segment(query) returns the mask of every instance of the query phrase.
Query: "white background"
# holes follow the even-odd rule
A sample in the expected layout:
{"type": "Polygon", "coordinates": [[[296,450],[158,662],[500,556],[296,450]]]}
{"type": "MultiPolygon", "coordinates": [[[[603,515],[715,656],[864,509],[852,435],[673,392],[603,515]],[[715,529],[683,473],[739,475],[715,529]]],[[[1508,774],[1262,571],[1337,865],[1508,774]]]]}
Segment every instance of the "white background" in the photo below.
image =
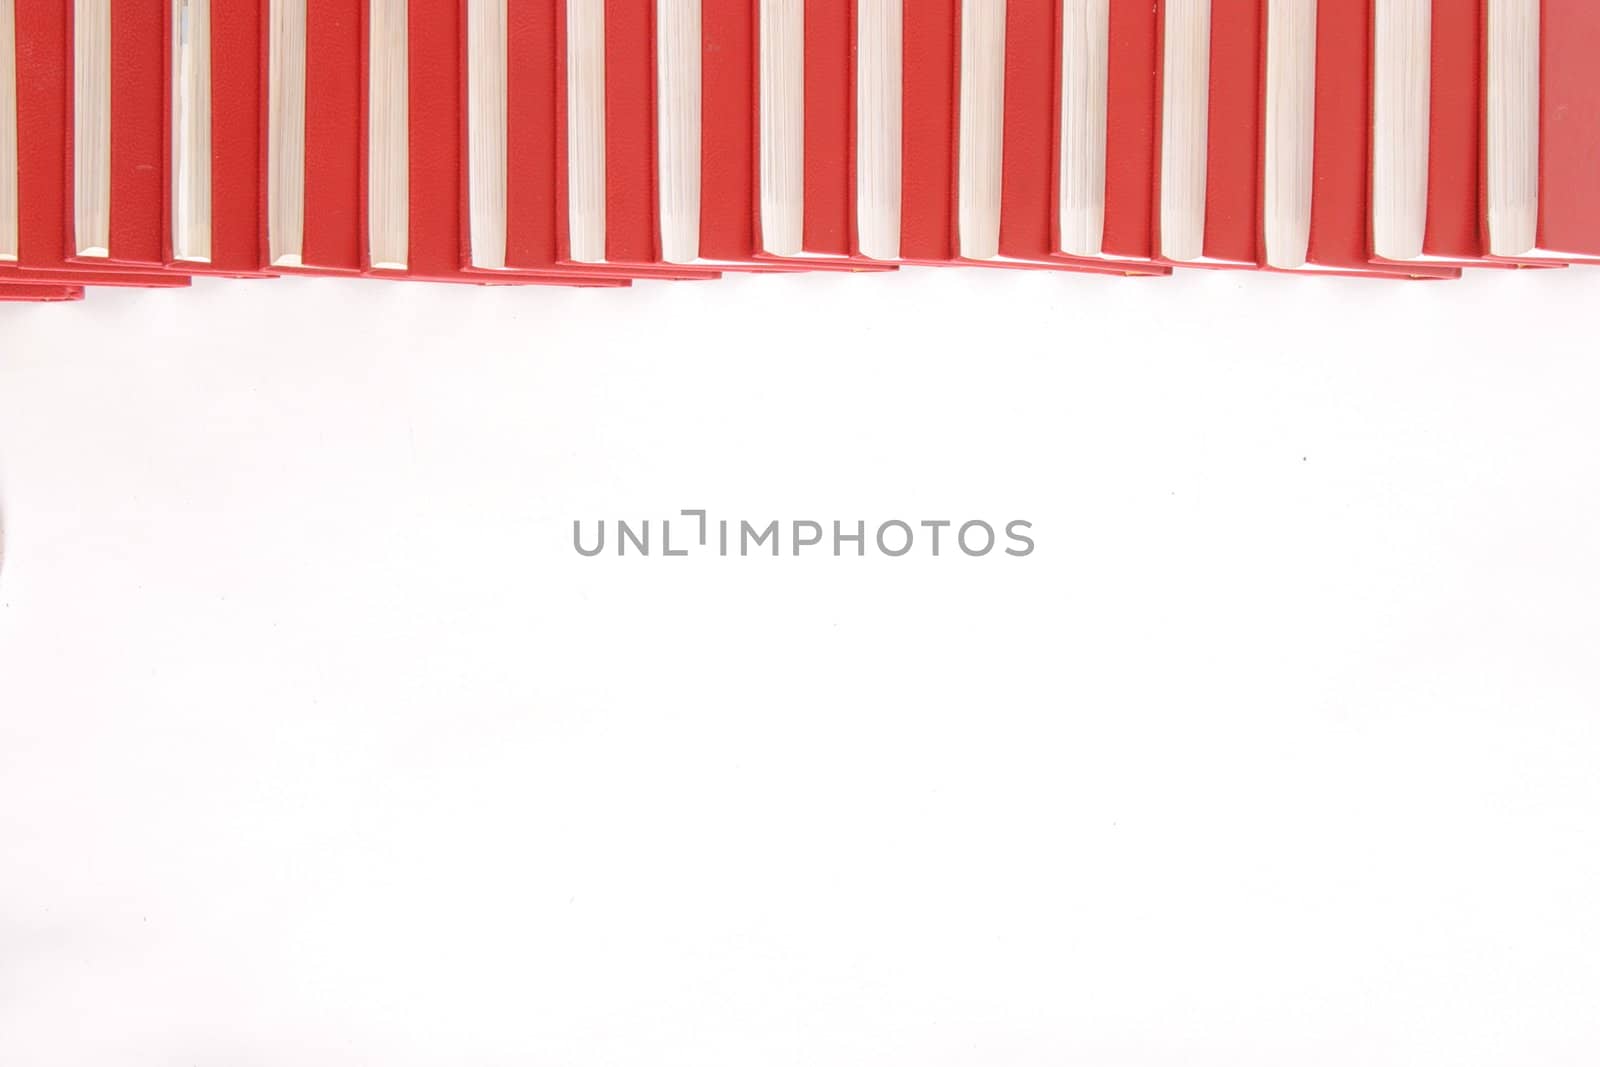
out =
{"type": "Polygon", "coordinates": [[[755,277],[607,292],[479,290],[347,282],[198,283],[193,291],[96,293],[80,307],[0,308],[0,1061],[8,1067],[558,1065],[562,1067],[1250,1067],[1589,1067],[1600,1058],[1600,563],[1600,272],[1495,274],[1446,285],[1194,275],[1163,281],[910,271],[898,276],[755,277]],[[1029,558],[580,559],[570,546],[572,520],[662,518],[689,507],[732,519],[1031,519],[1039,550],[1029,558]]]}

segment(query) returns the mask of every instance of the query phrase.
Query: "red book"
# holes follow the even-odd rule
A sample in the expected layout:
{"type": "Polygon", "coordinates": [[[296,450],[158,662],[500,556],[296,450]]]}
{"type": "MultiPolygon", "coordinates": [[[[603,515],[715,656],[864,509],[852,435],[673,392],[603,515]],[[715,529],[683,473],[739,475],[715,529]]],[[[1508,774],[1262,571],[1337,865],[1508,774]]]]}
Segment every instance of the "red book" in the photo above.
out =
{"type": "Polygon", "coordinates": [[[68,176],[65,185],[68,218],[67,253],[70,259],[127,267],[162,268],[165,264],[162,218],[167,174],[166,139],[165,5],[143,0],[109,0],[109,26],[78,28],[76,2],[62,2],[67,47],[65,148],[68,176]],[[76,223],[80,184],[78,159],[109,149],[108,230],[104,235],[76,223]],[[76,70],[87,69],[103,61],[109,74],[109,96],[98,101],[76,99],[76,70]],[[78,128],[95,125],[94,115],[103,107],[107,138],[99,147],[77,144],[78,128]],[[100,38],[108,27],[110,38],[100,41],[107,51],[78,47],[83,37],[100,38]]]}
{"type": "MultiPolygon", "coordinates": [[[[304,7],[303,199],[298,254],[286,220],[273,271],[360,275],[390,279],[492,284],[621,284],[604,279],[582,279],[557,271],[470,273],[463,263],[463,131],[462,10],[457,0],[412,0],[404,4],[375,3],[370,0],[320,0],[304,7]]],[[[265,259],[272,259],[272,100],[262,100],[270,145],[261,162],[265,259]]],[[[294,53],[290,41],[300,26],[268,27],[265,70],[294,53]]],[[[277,120],[291,130],[297,105],[290,100],[277,120]]]]}
{"type": "MultiPolygon", "coordinates": [[[[210,210],[206,259],[178,258],[174,247],[175,177],[169,173],[162,191],[162,260],[169,266],[194,273],[241,277],[268,277],[262,269],[262,136],[258,121],[264,110],[260,59],[265,21],[266,0],[225,0],[209,3],[209,35],[193,46],[209,50],[209,118],[205,124],[211,147],[204,164],[209,170],[210,210]]],[[[179,86],[174,75],[176,60],[174,47],[180,27],[174,27],[171,3],[161,5],[164,11],[162,50],[165,90],[161,104],[162,156],[168,169],[175,167],[175,139],[179,86]]]]}
{"type": "MultiPolygon", "coordinates": [[[[731,267],[753,264],[760,240],[756,230],[758,185],[755,169],[759,156],[759,95],[756,90],[758,17],[756,4],[747,0],[702,0],[701,63],[702,67],[699,258],[731,267]]],[[[767,262],[767,269],[786,269],[780,264],[767,262]]]]}
{"type": "MultiPolygon", "coordinates": [[[[459,67],[461,101],[469,97],[468,75],[472,69],[502,63],[505,69],[504,129],[503,246],[491,241],[475,249],[472,230],[470,129],[464,123],[459,130],[460,260],[467,274],[556,273],[579,286],[624,286],[631,273],[617,267],[576,265],[562,262],[558,247],[558,215],[563,209],[557,172],[557,73],[562,64],[557,37],[558,9],[562,0],[507,0],[503,54],[481,57],[472,55],[474,44],[464,23],[471,18],[472,0],[460,3],[462,60],[459,67]]],[[[502,49],[494,34],[487,34],[479,47],[502,49]]],[[[485,101],[481,104],[493,113],[499,101],[485,101]]]]}
{"type": "MultiPolygon", "coordinates": [[[[15,5],[18,171],[18,259],[14,265],[0,263],[0,280],[45,278],[73,284],[92,278],[96,284],[120,286],[179,287],[189,284],[185,275],[156,270],[143,271],[103,260],[76,262],[69,259],[69,247],[75,251],[69,184],[72,180],[69,87],[72,75],[68,7],[66,3],[27,3],[15,5]]],[[[159,215],[159,198],[154,204],[159,215]]]]}
{"type": "Polygon", "coordinates": [[[1374,277],[1458,278],[1459,268],[1416,264],[1397,266],[1372,262],[1368,232],[1369,217],[1371,101],[1371,9],[1369,4],[1291,1],[1282,5],[1264,4],[1265,73],[1262,104],[1262,204],[1259,261],[1264,269],[1374,277]],[[1314,62],[1310,170],[1302,171],[1295,161],[1304,146],[1301,101],[1295,94],[1303,79],[1293,68],[1307,61],[1314,62]],[[1281,121],[1273,122],[1271,95],[1278,92],[1281,121]],[[1294,217],[1297,202],[1309,206],[1309,220],[1294,217]],[[1310,223],[1304,231],[1295,232],[1304,220],[1310,223]],[[1274,148],[1281,162],[1275,169],[1274,148]]]}
{"type": "Polygon", "coordinates": [[[1484,0],[1485,63],[1483,240],[1495,258],[1600,264],[1600,210],[1595,203],[1600,181],[1600,78],[1595,61],[1600,52],[1600,5],[1590,0],[1540,0],[1536,7],[1484,0]]]}
{"type": "MultiPolygon", "coordinates": [[[[854,240],[855,132],[854,0],[805,0],[800,11],[803,42],[800,79],[803,107],[799,137],[803,162],[800,178],[798,240],[791,240],[782,220],[765,217],[759,189],[777,179],[763,170],[759,144],[752,145],[753,203],[757,256],[770,257],[785,256],[802,260],[839,263],[859,259],[861,266],[871,268],[876,262],[856,257],[854,240]]],[[[761,57],[757,48],[755,69],[758,80],[762,75],[761,57]]],[[[759,123],[759,98],[754,112],[759,123]]]]}
{"type": "MultiPolygon", "coordinates": [[[[263,266],[275,271],[353,275],[362,271],[363,98],[363,0],[320,0],[305,3],[303,89],[303,201],[298,220],[301,234],[298,244],[275,258],[269,253],[263,266]]],[[[270,149],[262,158],[263,249],[273,248],[270,211],[273,175],[270,149]]],[[[264,77],[270,80],[275,48],[289,48],[270,25],[263,48],[264,77]]],[[[262,129],[272,130],[271,101],[263,94],[262,129]]],[[[284,30],[289,36],[302,31],[297,25],[284,30]]],[[[287,71],[281,76],[286,85],[295,79],[287,71]]]]}
{"type": "Polygon", "coordinates": [[[1209,19],[1199,17],[1207,8],[1190,0],[1157,0],[1157,45],[1154,191],[1151,217],[1152,245],[1156,260],[1192,267],[1253,270],[1257,264],[1257,219],[1259,212],[1259,117],[1263,37],[1260,0],[1212,0],[1209,19]]]}
{"type": "Polygon", "coordinates": [[[489,284],[579,284],[586,279],[558,270],[518,272],[470,272],[464,269],[462,215],[458,208],[464,196],[462,151],[465,121],[463,11],[460,0],[407,0],[403,3],[364,3],[360,60],[362,95],[360,209],[358,213],[362,271],[373,276],[410,280],[489,284]],[[404,123],[395,118],[397,138],[388,145],[395,155],[385,158],[403,163],[403,196],[389,207],[406,231],[402,248],[384,248],[383,206],[370,198],[399,193],[384,186],[382,168],[380,123],[396,113],[395,102],[403,106],[404,123]],[[397,40],[403,34],[402,66],[390,68],[375,64],[382,43],[397,40]],[[376,20],[386,16],[398,20],[388,27],[376,20]]]}
{"type": "Polygon", "coordinates": [[[901,230],[900,258],[907,262],[947,264],[958,258],[957,219],[958,0],[911,0],[903,9],[902,139],[901,230]]]}
{"type": "MultiPolygon", "coordinates": [[[[1170,269],[1148,263],[1149,168],[1146,162],[1139,193],[1129,197],[1122,188],[1113,197],[1108,135],[1101,135],[1102,175],[1098,183],[1100,233],[1093,254],[1068,255],[1061,246],[1062,167],[1075,163],[1062,157],[1063,72],[1067,58],[1063,54],[1062,0],[1008,0],[1004,30],[1003,109],[999,222],[995,265],[1036,269],[1082,269],[1122,273],[1165,274],[1170,269]],[[1117,246],[1136,250],[1126,258],[1107,252],[1103,234],[1109,229],[1117,246]],[[1131,225],[1126,217],[1113,218],[1113,212],[1127,209],[1135,216],[1131,225]]],[[[1081,84],[1082,71],[1071,71],[1067,80],[1074,102],[1091,91],[1109,106],[1107,93],[1081,84]]],[[[1109,34],[1096,43],[1109,56],[1109,34]]],[[[1136,95],[1148,103],[1149,88],[1136,95]]],[[[958,53],[958,78],[965,77],[958,53]]],[[[1118,118],[1127,117],[1130,111],[1118,108],[1118,118]]],[[[1140,110],[1136,99],[1130,113],[1136,116],[1140,110]]],[[[1119,147],[1137,135],[1119,138],[1119,147]]],[[[1148,117],[1138,126],[1148,133],[1148,117]]],[[[1148,145],[1140,153],[1148,157],[1148,145]]]]}
{"type": "Polygon", "coordinates": [[[1106,164],[1107,179],[1106,212],[1103,255],[1118,259],[1153,260],[1152,190],[1156,166],[1155,138],[1158,107],[1156,72],[1158,62],[1156,18],[1150,0],[1109,0],[1108,98],[1106,164]]]}
{"type": "Polygon", "coordinates": [[[630,275],[681,278],[715,278],[716,270],[664,262],[661,255],[656,167],[656,112],[653,5],[633,0],[605,0],[596,7],[556,3],[555,128],[557,257],[562,263],[618,269],[630,275]],[[584,16],[583,22],[568,21],[571,14],[584,16]],[[574,153],[573,145],[586,146],[585,152],[574,153]]]}
{"type": "Polygon", "coordinates": [[[1019,0],[1005,12],[979,6],[966,13],[961,0],[917,0],[904,4],[902,15],[902,135],[899,261],[913,264],[1018,267],[1122,274],[1125,268],[1094,261],[1070,261],[1052,256],[1052,203],[1056,194],[1054,115],[1057,28],[1054,0],[1019,0]],[[985,107],[994,107],[987,118],[980,117],[985,107]]]}
{"type": "MultiPolygon", "coordinates": [[[[1520,264],[1487,258],[1481,232],[1482,15],[1475,5],[1424,1],[1421,19],[1412,0],[1372,0],[1373,48],[1372,62],[1371,251],[1374,261],[1399,266],[1414,264],[1511,269],[1520,264]],[[1417,79],[1417,70],[1426,68],[1427,78],[1417,79]],[[1426,129],[1426,136],[1417,138],[1416,129],[1426,129]]],[[[1547,261],[1519,265],[1562,266],[1547,261]]]]}
{"type": "MultiPolygon", "coordinates": [[[[799,202],[782,206],[796,209],[802,235],[806,210],[804,176],[820,153],[824,161],[832,157],[842,182],[848,182],[843,140],[831,148],[806,149],[806,94],[817,87],[804,80],[805,55],[814,43],[807,35],[807,14],[815,15],[814,5],[799,3],[765,5],[745,0],[702,0],[701,64],[702,68],[699,254],[707,264],[726,269],[794,271],[880,269],[842,255],[804,254],[804,241],[767,234],[763,227],[763,182],[791,182],[799,202]],[[787,128],[781,108],[798,109],[798,151],[793,144],[781,163],[798,169],[798,176],[763,173],[763,126],[765,122],[776,161],[779,138],[787,128]],[[787,68],[775,61],[771,71],[763,71],[761,41],[767,33],[775,52],[789,47],[797,56],[798,84],[780,84],[787,68]],[[772,113],[763,117],[762,78],[767,78],[773,89],[772,113]]],[[[774,198],[791,193],[789,188],[773,187],[774,198]]],[[[839,113],[845,112],[842,99],[830,105],[839,113]]],[[[819,116],[825,119],[830,109],[824,105],[819,116]]]]}
{"type": "MultiPolygon", "coordinates": [[[[1153,262],[1152,192],[1155,188],[1158,48],[1157,16],[1149,0],[1109,0],[1103,5],[1104,24],[1100,23],[1092,0],[1058,0],[1057,55],[1054,96],[1058,116],[1052,128],[1054,183],[1060,188],[1051,210],[1052,248],[1056,254],[1145,265],[1153,262]],[[1068,133],[1076,128],[1100,145],[1098,167],[1092,149],[1074,145],[1068,133]]],[[[1015,67],[1008,71],[1007,181],[1011,181],[1010,163],[1028,151],[1012,135],[1009,124],[1031,122],[1029,117],[1013,120],[1009,88],[1027,75],[1015,67]]],[[[1018,31],[1033,37],[1044,16],[1030,14],[1029,22],[1018,31]]]]}

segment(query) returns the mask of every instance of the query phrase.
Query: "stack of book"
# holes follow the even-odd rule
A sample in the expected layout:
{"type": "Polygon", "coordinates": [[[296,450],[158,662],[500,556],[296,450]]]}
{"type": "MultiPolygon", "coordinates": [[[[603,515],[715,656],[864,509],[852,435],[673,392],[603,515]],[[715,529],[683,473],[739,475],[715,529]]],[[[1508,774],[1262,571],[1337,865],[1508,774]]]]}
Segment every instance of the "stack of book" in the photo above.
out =
{"type": "Polygon", "coordinates": [[[1159,276],[1183,267],[1442,280],[1467,269],[1600,263],[1600,3],[1595,0],[0,0],[0,299],[73,300],[89,285],[184,286],[195,274],[250,278],[311,274],[487,284],[627,285],[635,279],[710,279],[725,271],[882,270],[909,263],[1159,276]]]}

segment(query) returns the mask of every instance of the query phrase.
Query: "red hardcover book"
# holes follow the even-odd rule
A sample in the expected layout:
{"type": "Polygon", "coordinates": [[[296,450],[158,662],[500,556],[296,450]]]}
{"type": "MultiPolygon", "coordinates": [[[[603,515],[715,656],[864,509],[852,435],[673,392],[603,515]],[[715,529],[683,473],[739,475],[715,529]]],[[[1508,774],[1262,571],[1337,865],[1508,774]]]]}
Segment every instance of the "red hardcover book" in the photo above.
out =
{"type": "Polygon", "coordinates": [[[557,246],[558,193],[555,101],[559,50],[556,39],[558,0],[506,0],[503,42],[498,31],[497,17],[482,22],[493,31],[474,42],[470,28],[477,0],[461,0],[458,31],[461,51],[458,93],[463,104],[471,98],[470,71],[503,64],[505,72],[505,98],[481,103],[493,115],[504,105],[503,229],[475,251],[471,192],[473,178],[470,121],[458,124],[460,264],[467,275],[559,274],[571,284],[585,286],[625,286],[630,275],[620,268],[562,263],[557,246]],[[473,48],[493,49],[500,54],[475,56],[473,48]]]}
{"type": "Polygon", "coordinates": [[[1108,101],[1106,160],[1107,182],[1106,216],[1103,254],[1108,257],[1135,260],[1153,260],[1152,193],[1156,164],[1155,135],[1158,100],[1156,93],[1157,37],[1155,13],[1149,0],[1109,0],[1108,101]]]}
{"type": "Polygon", "coordinates": [[[136,270],[103,260],[75,262],[69,259],[73,230],[69,184],[72,177],[69,93],[72,51],[66,3],[28,3],[15,5],[18,171],[18,258],[15,265],[0,265],[0,279],[35,278],[77,284],[92,278],[94,283],[114,286],[179,287],[189,285],[183,274],[136,270]]]}
{"type": "Polygon", "coordinates": [[[165,5],[145,0],[109,0],[108,54],[98,58],[91,49],[80,57],[77,50],[76,1],[60,4],[66,19],[67,73],[65,84],[69,120],[65,126],[67,175],[65,191],[69,221],[77,214],[76,135],[80,109],[90,114],[95,104],[76,99],[74,73],[78,64],[91,64],[104,57],[109,69],[109,116],[109,242],[102,246],[100,237],[69,225],[67,252],[69,259],[120,266],[159,269],[164,267],[162,218],[167,173],[165,107],[165,5]]]}
{"type": "MultiPolygon", "coordinates": [[[[762,228],[762,67],[760,43],[764,29],[776,38],[785,30],[797,32],[802,53],[812,44],[805,34],[804,17],[787,26],[767,5],[744,0],[702,0],[702,47],[700,255],[705,263],[725,269],[770,271],[891,269],[838,256],[816,255],[783,256],[770,246],[762,228]],[[771,16],[776,25],[763,27],[762,19],[771,16]]],[[[822,151],[837,160],[835,173],[844,174],[842,142],[822,151]]],[[[801,175],[813,160],[813,153],[802,150],[801,175]]],[[[805,214],[803,178],[798,184],[801,195],[801,219],[805,214]]],[[[803,92],[800,100],[781,103],[805,107],[803,92]]],[[[802,89],[812,88],[804,83],[802,58],[802,89]]],[[[800,141],[804,145],[804,121],[800,141]]]]}
{"type": "MultiPolygon", "coordinates": [[[[167,265],[193,273],[238,277],[271,277],[262,268],[262,136],[259,124],[264,108],[260,58],[268,0],[214,0],[208,6],[209,35],[199,45],[209,50],[209,120],[205,123],[210,142],[208,161],[210,210],[206,259],[176,258],[173,233],[175,181],[169,174],[162,191],[162,257],[167,265]]],[[[174,127],[179,86],[175,80],[175,43],[187,28],[173,25],[174,5],[168,0],[164,6],[163,61],[165,92],[162,102],[163,160],[172,168],[176,151],[174,127]]]]}
{"type": "MultiPolygon", "coordinates": [[[[557,7],[560,0],[507,0],[507,104],[505,265],[512,269],[534,269],[558,262],[557,217],[563,207],[558,200],[556,89],[560,53],[556,41],[557,7]]],[[[465,253],[471,263],[470,243],[465,253]]]]}
{"type": "Polygon", "coordinates": [[[1373,51],[1372,58],[1371,251],[1373,262],[1402,266],[1413,264],[1510,269],[1520,265],[1563,266],[1552,262],[1520,264],[1486,258],[1480,227],[1483,87],[1481,81],[1482,17],[1474,5],[1426,0],[1425,18],[1418,19],[1410,0],[1372,0],[1373,51]],[[1428,78],[1418,84],[1414,70],[1425,63],[1428,78]],[[1427,136],[1418,139],[1413,131],[1425,127],[1427,136]]]}
{"type": "Polygon", "coordinates": [[[1156,260],[1189,267],[1220,269],[1255,269],[1257,262],[1257,219],[1260,208],[1259,171],[1259,116],[1263,38],[1261,0],[1213,0],[1209,7],[1186,0],[1157,0],[1156,122],[1154,132],[1154,190],[1151,219],[1152,245],[1156,260]],[[1192,78],[1199,77],[1204,87],[1203,99],[1195,100],[1192,78]]]}
{"type": "MultiPolygon", "coordinates": [[[[1157,16],[1149,0],[1108,0],[1104,7],[1106,22],[1102,28],[1089,14],[1094,0],[1057,0],[1057,59],[1053,98],[1057,111],[1052,129],[1054,182],[1061,190],[1051,208],[1052,248],[1057,255],[1072,255],[1072,248],[1080,249],[1075,258],[1131,262],[1140,273],[1149,273],[1153,258],[1152,193],[1156,182],[1157,60],[1157,16]],[[1076,233],[1062,213],[1080,205],[1078,193],[1062,181],[1062,171],[1076,162],[1066,155],[1067,108],[1075,109],[1077,121],[1088,121],[1096,105],[1103,105],[1103,123],[1097,131],[1103,142],[1103,163],[1095,191],[1102,198],[1098,220],[1089,219],[1084,233],[1076,233]],[[1103,48],[1104,85],[1095,84],[1093,74],[1097,64],[1088,54],[1068,53],[1069,41],[1084,49],[1103,48]]],[[[1008,69],[1007,181],[1011,180],[1010,165],[1025,149],[1014,147],[1011,87],[1025,75],[1008,69]]],[[[1044,16],[1030,12],[1030,25],[1037,26],[1044,16]]]]}
{"type": "MultiPolygon", "coordinates": [[[[1259,219],[1259,262],[1263,269],[1356,276],[1443,279],[1459,277],[1460,268],[1419,264],[1399,266],[1371,262],[1369,227],[1371,96],[1371,7],[1364,3],[1313,3],[1315,23],[1299,23],[1307,10],[1294,0],[1281,6],[1268,2],[1262,9],[1265,72],[1261,104],[1263,209],[1259,219]],[[1309,225],[1302,250],[1291,235],[1274,254],[1272,185],[1284,176],[1273,174],[1271,137],[1281,137],[1280,150],[1287,159],[1296,153],[1292,126],[1272,127],[1267,93],[1284,92],[1283,112],[1293,114],[1292,88],[1299,81],[1286,70],[1304,56],[1297,45],[1314,49],[1314,82],[1311,168],[1303,180],[1309,183],[1309,225]],[[1274,16],[1286,19],[1275,36],[1282,53],[1274,55],[1274,16]],[[1282,60],[1286,69],[1281,80],[1274,77],[1273,64],[1282,60]]],[[[1297,194],[1284,182],[1285,199],[1297,194]]],[[[1285,162],[1284,175],[1296,170],[1285,162]]]]}
{"type": "MultiPolygon", "coordinates": [[[[855,255],[854,228],[854,8],[854,0],[808,0],[802,5],[803,59],[800,79],[803,100],[800,240],[791,257],[801,260],[839,263],[856,260],[863,269],[882,265],[855,255]]],[[[756,255],[777,258],[766,246],[764,235],[776,221],[764,218],[760,195],[752,196],[756,255]]],[[[764,173],[758,144],[751,145],[752,184],[757,191],[769,177],[764,173]]],[[[762,75],[759,50],[754,65],[756,79],[762,75]]],[[[759,98],[754,112],[759,123],[759,98]]]]}
{"type": "Polygon", "coordinates": [[[1600,265],[1600,213],[1595,192],[1600,189],[1600,46],[1600,5],[1591,0],[1539,0],[1536,10],[1495,0],[1484,0],[1484,200],[1481,225],[1484,243],[1497,258],[1600,265]]]}
{"type": "MultiPolygon", "coordinates": [[[[757,63],[758,5],[750,0],[702,0],[702,46],[700,259],[736,269],[753,264],[760,241],[756,225],[758,215],[759,95],[756,91],[757,63]]],[[[786,269],[782,263],[766,262],[766,269],[786,269]]]]}
{"type": "Polygon", "coordinates": [[[558,260],[564,264],[611,268],[631,276],[695,279],[717,278],[716,270],[662,261],[656,169],[656,109],[653,5],[636,0],[604,0],[596,6],[576,6],[557,1],[555,14],[557,50],[555,68],[556,239],[558,260]],[[593,181],[573,180],[571,145],[597,129],[603,146],[596,155],[577,158],[578,172],[590,173],[593,181]],[[574,233],[574,218],[591,227],[574,233]],[[568,20],[573,14],[585,16],[581,25],[568,20]],[[594,72],[596,79],[584,78],[581,70],[594,72]],[[574,80],[574,63],[582,67],[574,80]],[[597,30],[592,41],[583,36],[597,30]]]}
{"type": "Polygon", "coordinates": [[[614,284],[561,271],[465,271],[461,252],[466,244],[459,207],[464,195],[462,151],[466,110],[462,8],[459,0],[408,0],[402,5],[388,4],[388,11],[403,16],[404,67],[394,78],[404,96],[405,129],[401,133],[405,175],[405,201],[397,207],[404,217],[406,237],[403,267],[379,267],[372,260],[378,239],[373,230],[371,167],[380,165],[371,152],[375,110],[384,112],[372,64],[375,3],[363,4],[360,61],[362,94],[360,211],[361,269],[370,276],[394,279],[490,284],[614,284]]]}
{"type": "MultiPolygon", "coordinates": [[[[306,5],[304,31],[304,178],[300,249],[281,256],[270,270],[478,284],[623,284],[615,280],[573,277],[559,271],[470,272],[463,265],[463,121],[462,20],[459,0],[418,0],[380,7],[371,0],[321,0],[306,5]],[[395,63],[383,66],[384,83],[374,86],[372,19],[393,16],[382,40],[394,46],[384,54],[395,63]],[[394,122],[381,159],[374,159],[370,141],[376,122],[374,112],[394,122]],[[375,186],[389,213],[375,232],[371,213],[375,186]],[[398,243],[374,253],[379,240],[398,243]],[[392,93],[387,106],[379,93],[392,93]]],[[[270,260],[270,148],[259,161],[262,261],[270,260]]],[[[289,48],[278,34],[295,33],[268,26],[261,68],[271,71],[274,47],[289,48]]],[[[259,104],[268,111],[262,126],[271,128],[270,102],[263,93],[259,104]]]]}
{"type": "MultiPolygon", "coordinates": [[[[304,41],[304,137],[302,235],[299,248],[272,262],[267,250],[272,244],[269,213],[272,175],[268,152],[261,157],[261,207],[263,268],[281,272],[354,275],[362,270],[363,97],[363,54],[362,23],[364,0],[318,0],[305,4],[304,41]]],[[[268,20],[262,48],[262,80],[269,83],[276,41],[271,23],[270,3],[262,16],[268,20]]],[[[271,101],[262,93],[261,129],[269,130],[271,101]]]]}
{"type": "Polygon", "coordinates": [[[958,186],[959,0],[912,0],[903,7],[901,243],[900,257],[904,262],[943,265],[958,260],[958,186]]]}
{"type": "Polygon", "coordinates": [[[902,16],[902,143],[900,206],[900,262],[923,265],[970,265],[1123,274],[1126,268],[1099,262],[1070,262],[1052,256],[1051,204],[1056,193],[1053,137],[1057,30],[1054,0],[1019,1],[998,19],[994,11],[973,9],[973,26],[965,26],[962,0],[919,0],[904,5],[902,16]],[[962,79],[969,78],[974,117],[985,103],[998,103],[997,126],[987,131],[977,122],[967,132],[972,171],[964,191],[962,169],[962,79]],[[963,33],[970,29],[970,64],[964,65],[963,33]],[[963,191],[967,194],[967,219],[963,219],[963,191]],[[993,145],[983,142],[990,133],[999,140],[993,145]]]}

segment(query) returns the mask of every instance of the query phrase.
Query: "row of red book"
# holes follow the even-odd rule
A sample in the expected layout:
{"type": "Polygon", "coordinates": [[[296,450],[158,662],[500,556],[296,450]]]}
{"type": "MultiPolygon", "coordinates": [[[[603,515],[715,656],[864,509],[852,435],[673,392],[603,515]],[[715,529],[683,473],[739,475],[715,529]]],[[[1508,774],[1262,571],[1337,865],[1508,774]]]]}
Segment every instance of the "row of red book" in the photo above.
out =
{"type": "Polygon", "coordinates": [[[626,285],[637,279],[710,279],[725,271],[888,270],[905,265],[961,265],[1153,276],[1188,267],[1443,280],[1467,270],[1600,263],[1600,3],[1572,0],[0,0],[0,300],[76,300],[87,285],[181,287],[197,274],[247,278],[310,274],[489,284],[626,285]]]}

